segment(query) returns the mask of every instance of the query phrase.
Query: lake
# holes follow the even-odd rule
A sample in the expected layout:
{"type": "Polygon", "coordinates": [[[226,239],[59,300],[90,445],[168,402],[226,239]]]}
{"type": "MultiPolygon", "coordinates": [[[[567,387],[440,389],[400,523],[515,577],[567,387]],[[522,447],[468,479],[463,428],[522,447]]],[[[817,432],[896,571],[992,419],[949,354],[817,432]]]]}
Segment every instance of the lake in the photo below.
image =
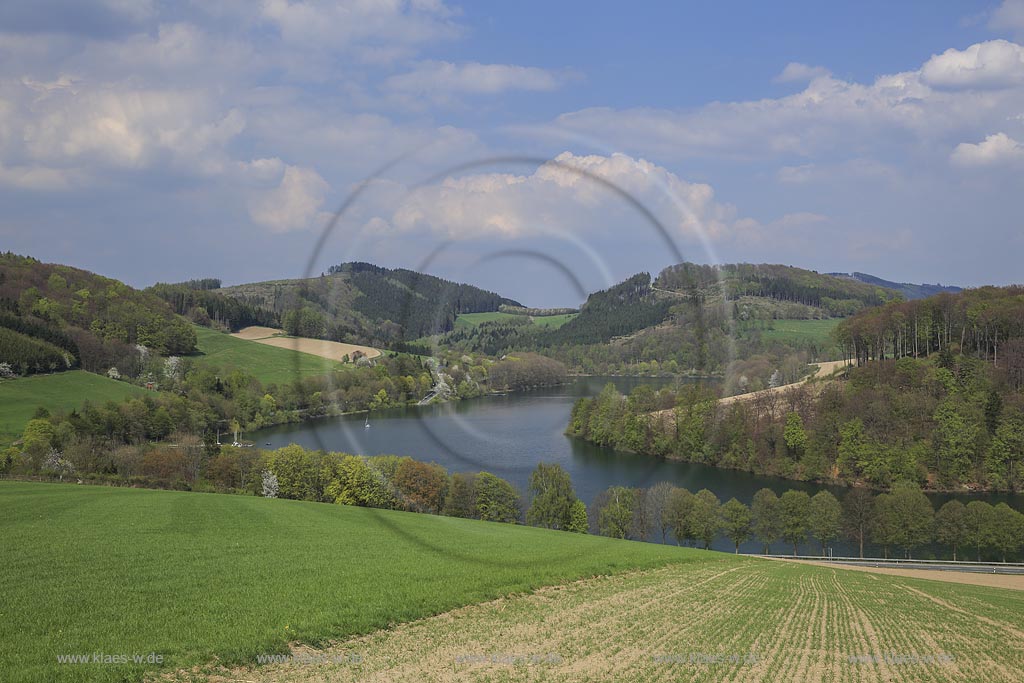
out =
{"type": "MultiPolygon", "coordinates": [[[[767,486],[778,494],[788,489],[806,490],[811,495],[826,487],[841,498],[845,489],[715,468],[700,464],[668,461],[596,446],[564,435],[573,403],[582,396],[595,396],[609,381],[625,392],[642,383],[658,388],[671,383],[671,379],[584,377],[559,387],[424,406],[412,406],[376,411],[368,416],[370,427],[365,428],[366,414],[327,418],[270,428],[248,435],[262,448],[277,448],[293,443],[309,448],[370,455],[396,454],[439,463],[451,472],[489,471],[514,483],[522,493],[527,490],[529,475],[539,462],[560,464],[570,475],[577,494],[588,506],[601,491],[613,485],[647,488],[663,480],[694,492],[707,487],[723,502],[734,497],[748,505],[756,491],[767,486]]],[[[1006,499],[1019,509],[1024,509],[1024,496],[993,495],[986,498],[993,503],[1006,499]]],[[[953,496],[943,494],[931,496],[936,508],[953,496]]],[[[745,552],[758,552],[761,545],[752,541],[740,547],[745,552]]],[[[730,542],[720,538],[713,547],[732,550],[730,542]]],[[[835,543],[835,555],[851,551],[851,547],[835,543]]],[[[773,550],[791,553],[791,548],[779,543],[773,550]]]]}

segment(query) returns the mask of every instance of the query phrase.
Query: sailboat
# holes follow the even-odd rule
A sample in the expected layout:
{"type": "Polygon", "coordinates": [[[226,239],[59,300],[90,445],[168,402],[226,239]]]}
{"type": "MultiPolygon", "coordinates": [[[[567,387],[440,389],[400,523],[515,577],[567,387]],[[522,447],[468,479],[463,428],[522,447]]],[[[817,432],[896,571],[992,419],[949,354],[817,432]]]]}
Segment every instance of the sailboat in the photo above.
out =
{"type": "Polygon", "coordinates": [[[364,425],[364,429],[369,429],[370,427],[370,425],[368,419],[368,414],[367,414],[364,425]]]}

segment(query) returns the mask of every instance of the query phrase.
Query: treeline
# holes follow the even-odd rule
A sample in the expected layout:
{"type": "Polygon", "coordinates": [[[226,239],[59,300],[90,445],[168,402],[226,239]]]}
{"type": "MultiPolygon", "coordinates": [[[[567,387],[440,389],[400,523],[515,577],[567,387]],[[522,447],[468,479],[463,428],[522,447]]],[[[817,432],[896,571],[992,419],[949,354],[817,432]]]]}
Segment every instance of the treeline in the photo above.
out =
{"type": "Polygon", "coordinates": [[[822,308],[837,316],[849,315],[864,307],[878,306],[902,295],[894,291],[853,280],[836,277],[794,267],[774,264],[735,264],[707,265],[685,263],[667,267],[658,276],[654,286],[691,295],[718,293],[731,300],[744,296],[764,297],[822,308]]]}
{"type": "Polygon", "coordinates": [[[784,392],[763,392],[750,399],[721,403],[710,389],[692,386],[655,393],[648,387],[638,387],[626,398],[609,385],[597,397],[578,400],[573,409],[567,433],[605,446],[754,473],[798,479],[861,484],[882,489],[904,479],[932,489],[956,489],[965,486],[1017,491],[1024,489],[1024,397],[1007,378],[1007,370],[968,356],[955,356],[947,366],[941,356],[930,360],[908,358],[875,362],[849,371],[847,381],[797,386],[784,392]]]}
{"type": "Polygon", "coordinates": [[[856,546],[862,559],[866,543],[879,547],[887,559],[892,551],[901,551],[907,559],[921,548],[936,543],[947,549],[955,562],[963,549],[972,549],[978,562],[988,555],[1004,562],[1018,554],[1024,545],[1024,515],[1002,502],[994,506],[985,501],[948,501],[936,512],[930,500],[914,483],[898,482],[891,491],[875,495],[862,487],[848,490],[841,503],[830,491],[821,491],[812,496],[801,490],[789,490],[778,496],[767,487],[756,492],[749,506],[733,498],[724,504],[707,488],[695,493],[663,481],[650,488],[612,487],[600,494],[590,509],[591,528],[602,535],[618,538],[674,540],[679,544],[710,546],[716,539],[723,536],[733,543],[737,553],[741,544],[754,539],[762,544],[765,554],[776,542],[785,542],[797,557],[801,546],[817,541],[821,555],[826,555],[828,545],[843,539],[856,546]]]}
{"type": "Polygon", "coordinates": [[[138,353],[135,347],[140,346],[168,355],[194,353],[196,342],[195,330],[163,301],[152,294],[138,291],[118,281],[66,266],[42,263],[32,258],[6,253],[0,255],[0,327],[41,342],[33,344],[11,334],[5,334],[8,352],[15,355],[0,359],[21,372],[47,371],[76,366],[74,360],[69,364],[64,361],[64,354],[78,361],[82,368],[94,372],[105,372],[116,363],[129,364],[138,353]],[[63,350],[59,362],[48,344],[63,350]]]}
{"type": "Polygon", "coordinates": [[[278,327],[280,317],[273,311],[260,306],[255,302],[227,296],[214,290],[220,289],[220,280],[211,278],[174,284],[158,283],[145,290],[167,302],[175,312],[200,325],[231,331],[235,331],[250,326],[261,326],[278,327]]]}
{"type": "Polygon", "coordinates": [[[948,354],[966,354],[989,361],[995,366],[1005,369],[1017,389],[1024,387],[1024,286],[982,287],[953,294],[943,293],[925,299],[890,303],[881,307],[864,311],[840,323],[834,334],[848,356],[860,362],[907,356],[922,357],[934,352],[948,354]]]}
{"type": "Polygon", "coordinates": [[[555,360],[535,354],[523,354],[516,356],[510,356],[488,367],[488,385],[491,391],[507,392],[560,384],[564,383],[568,377],[565,365],[555,360]]]}

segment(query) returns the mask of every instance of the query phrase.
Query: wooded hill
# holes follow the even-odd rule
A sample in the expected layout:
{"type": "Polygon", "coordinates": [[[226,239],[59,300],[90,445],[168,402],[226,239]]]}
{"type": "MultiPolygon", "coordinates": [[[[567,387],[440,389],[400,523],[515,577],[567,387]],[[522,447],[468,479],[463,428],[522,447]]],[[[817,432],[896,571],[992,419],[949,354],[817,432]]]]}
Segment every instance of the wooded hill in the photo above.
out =
{"type": "Polygon", "coordinates": [[[700,296],[708,300],[723,296],[732,300],[747,296],[760,297],[821,308],[831,316],[840,317],[849,315],[865,307],[876,306],[901,297],[898,291],[846,278],[837,277],[795,267],[775,264],[749,264],[745,263],[714,265],[683,263],[663,269],[654,283],[654,287],[693,296],[700,296]]]}
{"type": "Polygon", "coordinates": [[[332,266],[327,272],[316,278],[270,281],[223,288],[218,292],[243,303],[273,313],[287,329],[287,314],[298,315],[313,332],[322,321],[322,333],[314,336],[378,346],[391,346],[434,334],[442,334],[453,329],[456,317],[461,313],[494,312],[502,305],[521,306],[518,302],[476,287],[405,269],[389,269],[366,263],[354,262],[332,266]]]}
{"type": "Polygon", "coordinates": [[[106,372],[110,367],[136,364],[138,353],[134,345],[141,345],[166,355],[195,353],[196,338],[193,328],[158,297],[132,288],[122,282],[69,266],[43,263],[33,258],[6,253],[0,256],[0,363],[6,363],[14,374],[50,372],[78,367],[95,372],[106,372]]]}
{"type": "Polygon", "coordinates": [[[963,291],[963,288],[955,286],[946,286],[939,284],[926,284],[900,283],[883,279],[869,274],[858,272],[848,273],[829,273],[829,275],[844,279],[856,280],[867,284],[900,292],[904,298],[911,300],[925,298],[944,292],[955,293],[963,291]]]}

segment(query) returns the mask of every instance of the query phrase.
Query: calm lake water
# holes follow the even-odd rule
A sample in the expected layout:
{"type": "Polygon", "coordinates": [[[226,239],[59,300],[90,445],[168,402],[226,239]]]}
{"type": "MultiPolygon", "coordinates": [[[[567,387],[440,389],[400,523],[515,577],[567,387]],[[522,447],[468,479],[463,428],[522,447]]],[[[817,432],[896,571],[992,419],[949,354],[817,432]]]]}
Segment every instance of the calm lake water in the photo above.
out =
{"type": "MultiPolygon", "coordinates": [[[[845,489],[720,469],[699,464],[672,462],[595,446],[564,435],[573,403],[581,396],[595,396],[609,381],[625,392],[642,383],[658,387],[667,385],[668,379],[587,377],[559,387],[420,407],[413,406],[377,411],[369,415],[370,428],[365,428],[366,415],[349,415],[275,427],[248,435],[262,448],[276,448],[294,443],[310,448],[369,455],[388,454],[408,455],[416,459],[436,462],[452,472],[489,471],[508,480],[525,493],[530,473],[539,462],[557,463],[570,473],[577,495],[589,505],[602,490],[614,485],[646,488],[665,480],[694,492],[707,487],[724,502],[733,497],[748,504],[757,490],[766,486],[780,494],[788,489],[802,489],[812,495],[824,487],[841,497],[845,489]]],[[[1024,509],[1024,496],[989,496],[991,503],[1006,500],[1019,509],[1024,509]]],[[[759,544],[751,541],[740,548],[748,553],[760,551],[759,544]]],[[[714,547],[731,551],[731,542],[719,538],[714,547]]],[[[932,498],[937,507],[952,496],[938,494],[932,498]]],[[[835,555],[851,550],[842,544],[834,544],[835,555]]],[[[787,553],[792,549],[779,544],[774,550],[787,553]]]]}

